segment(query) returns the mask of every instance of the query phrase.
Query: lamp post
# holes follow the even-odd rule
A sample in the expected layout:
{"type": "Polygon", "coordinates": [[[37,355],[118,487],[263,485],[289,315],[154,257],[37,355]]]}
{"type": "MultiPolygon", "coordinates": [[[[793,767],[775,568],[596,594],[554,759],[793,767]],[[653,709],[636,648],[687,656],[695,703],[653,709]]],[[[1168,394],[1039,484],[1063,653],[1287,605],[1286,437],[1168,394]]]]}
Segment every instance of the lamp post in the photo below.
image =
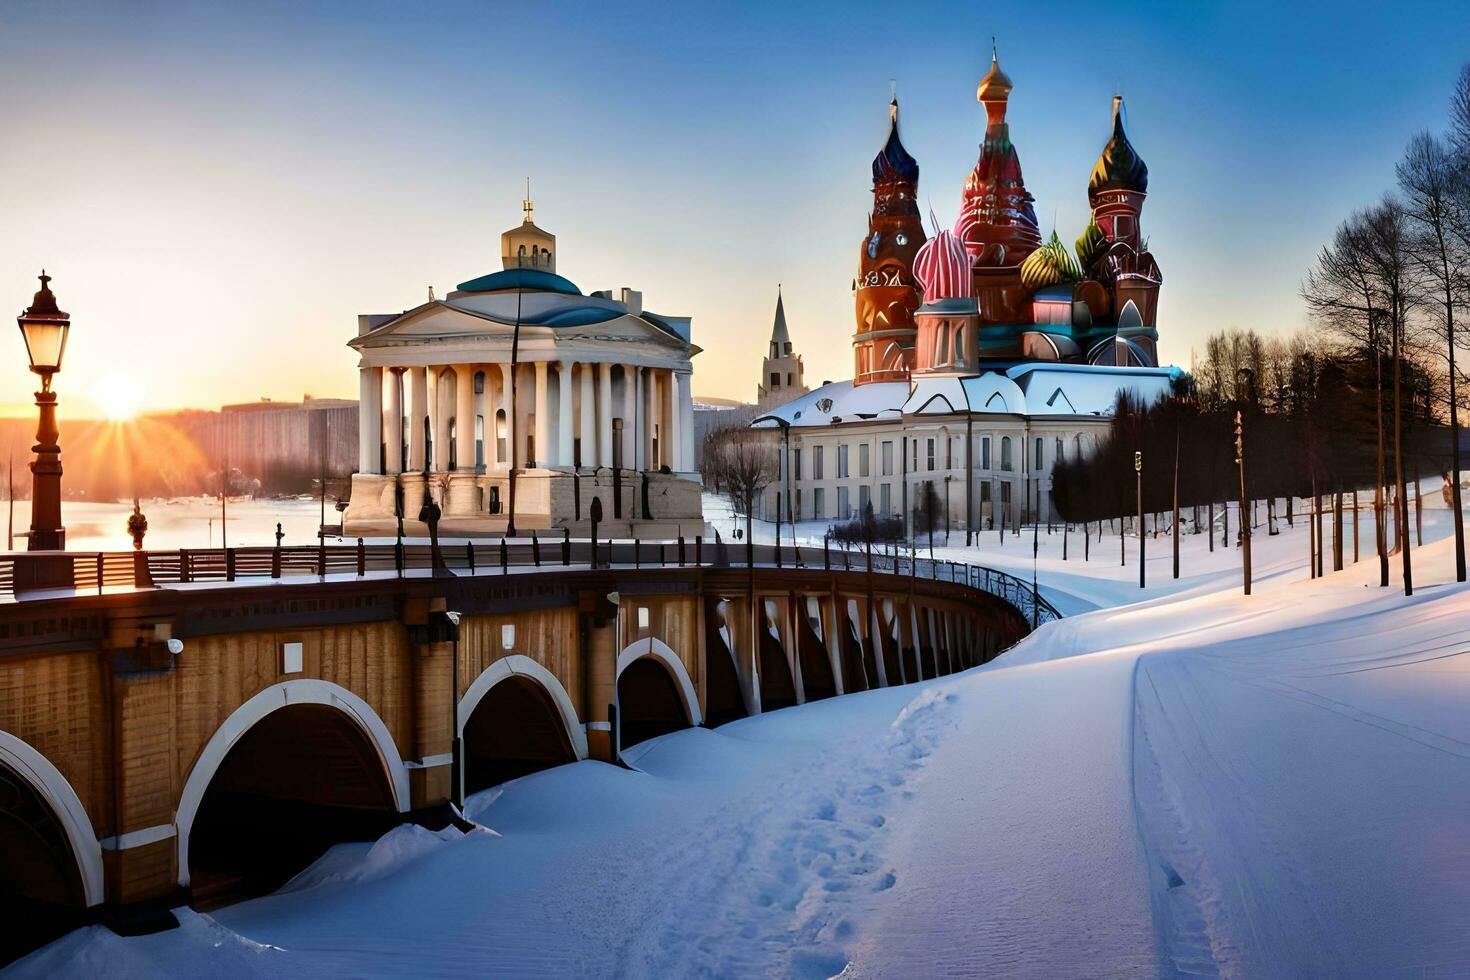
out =
{"type": "Polygon", "coordinates": [[[17,318],[30,361],[30,370],[41,377],[41,391],[34,394],[39,413],[36,445],[32,448],[37,457],[30,465],[33,475],[31,529],[27,550],[36,551],[62,550],[65,546],[65,530],[61,521],[61,466],[58,428],[56,420],[56,394],[51,389],[51,377],[60,370],[70,325],[69,315],[59,309],[49,286],[50,277],[43,271],[40,276],[41,288],[34,296],[32,304],[17,318]]]}
{"type": "Polygon", "coordinates": [[[1138,512],[1139,559],[1139,583],[1141,589],[1145,588],[1145,539],[1143,531],[1143,505],[1141,488],[1142,452],[1136,450],[1134,460],[1136,479],[1136,493],[1138,512]]]}

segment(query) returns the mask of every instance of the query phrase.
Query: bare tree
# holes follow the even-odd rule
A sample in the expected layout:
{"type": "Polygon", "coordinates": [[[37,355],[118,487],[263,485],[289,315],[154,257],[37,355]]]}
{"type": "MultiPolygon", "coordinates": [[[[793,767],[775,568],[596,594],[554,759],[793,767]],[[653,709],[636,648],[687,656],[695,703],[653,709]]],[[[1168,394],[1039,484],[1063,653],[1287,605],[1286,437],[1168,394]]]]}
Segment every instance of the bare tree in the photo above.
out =
{"type": "Polygon", "coordinates": [[[711,435],[707,440],[704,454],[705,478],[729,499],[736,514],[745,518],[747,549],[751,548],[753,512],[764,491],[777,480],[779,471],[779,454],[773,431],[747,428],[731,428],[711,435]]]}
{"type": "Polygon", "coordinates": [[[1424,306],[1443,332],[1448,370],[1448,402],[1451,433],[1451,500],[1454,522],[1457,581],[1466,581],[1466,564],[1460,484],[1459,418],[1455,352],[1455,315],[1458,308],[1465,275],[1465,260],[1452,231],[1457,219],[1457,186],[1464,168],[1447,143],[1424,131],[1414,136],[1396,170],[1409,232],[1404,242],[1410,262],[1422,278],[1424,306]]]}
{"type": "Polygon", "coordinates": [[[1367,212],[1357,212],[1338,226],[1330,243],[1322,248],[1303,285],[1302,296],[1310,312],[1321,326],[1346,340],[1349,347],[1367,351],[1374,361],[1377,458],[1374,511],[1376,544],[1380,568],[1380,587],[1388,586],[1389,568],[1384,492],[1385,480],[1385,435],[1382,400],[1382,355],[1385,344],[1382,334],[1384,320],[1369,256],[1372,236],[1367,212]]]}

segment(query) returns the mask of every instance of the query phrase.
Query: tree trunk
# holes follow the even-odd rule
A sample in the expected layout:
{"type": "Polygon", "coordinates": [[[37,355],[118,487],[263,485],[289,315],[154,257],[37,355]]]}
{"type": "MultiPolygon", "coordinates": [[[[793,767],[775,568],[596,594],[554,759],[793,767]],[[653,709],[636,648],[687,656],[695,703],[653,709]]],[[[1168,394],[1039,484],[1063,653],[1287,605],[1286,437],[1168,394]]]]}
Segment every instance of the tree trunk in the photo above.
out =
{"type": "Polygon", "coordinates": [[[1407,537],[1407,509],[1406,486],[1403,467],[1401,378],[1402,372],[1402,325],[1399,311],[1395,310],[1393,345],[1394,378],[1393,382],[1394,404],[1394,458],[1395,478],[1398,500],[1400,539],[1402,543],[1401,558],[1404,590],[1406,597],[1413,594],[1413,585],[1410,549],[1407,537]]]}

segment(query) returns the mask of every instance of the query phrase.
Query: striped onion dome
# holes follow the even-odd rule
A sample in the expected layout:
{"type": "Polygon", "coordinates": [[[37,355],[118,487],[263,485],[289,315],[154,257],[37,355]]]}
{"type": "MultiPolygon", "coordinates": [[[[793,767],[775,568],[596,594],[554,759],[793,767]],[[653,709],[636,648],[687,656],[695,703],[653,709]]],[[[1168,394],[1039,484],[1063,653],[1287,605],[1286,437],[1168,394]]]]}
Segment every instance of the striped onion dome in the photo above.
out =
{"type": "Polygon", "coordinates": [[[969,298],[973,296],[973,286],[969,256],[960,239],[947,230],[941,230],[936,237],[932,238],[919,249],[914,262],[914,274],[923,287],[925,304],[946,299],[969,298]]]}
{"type": "Polygon", "coordinates": [[[1054,231],[1049,242],[1029,255],[1021,265],[1020,274],[1023,286],[1032,291],[1056,284],[1075,282],[1082,276],[1072,256],[1054,231]]]}

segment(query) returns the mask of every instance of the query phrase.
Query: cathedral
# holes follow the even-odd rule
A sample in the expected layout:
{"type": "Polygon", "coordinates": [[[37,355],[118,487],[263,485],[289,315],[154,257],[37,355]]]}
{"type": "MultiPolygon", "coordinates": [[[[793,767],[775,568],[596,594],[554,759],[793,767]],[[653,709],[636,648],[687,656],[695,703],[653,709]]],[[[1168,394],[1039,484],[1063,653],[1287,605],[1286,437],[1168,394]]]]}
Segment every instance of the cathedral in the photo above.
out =
{"type": "Polygon", "coordinates": [[[768,410],[754,425],[786,430],[784,474],[764,500],[768,519],[845,520],[871,504],[877,513],[909,516],[919,499],[941,499],[941,530],[974,530],[1051,518],[1050,471],[1069,454],[1085,453],[1106,430],[1112,406],[1122,388],[1149,400],[1167,392],[1179,369],[1158,366],[1156,316],[1162,276],[1140,227],[1149,171],[1125,132],[1121,97],[1112,99],[1111,131],[1086,182],[1091,218],[1069,249],[1055,230],[1044,240],[1006,116],[1013,85],[995,54],[975,93],[985,117],[977,164],[963,180],[955,222],[928,237],[918,205],[920,166],[901,140],[897,97],[890,103],[887,138],[872,164],[872,206],[853,284],[855,311],[853,380],[823,386],[768,410]]]}

